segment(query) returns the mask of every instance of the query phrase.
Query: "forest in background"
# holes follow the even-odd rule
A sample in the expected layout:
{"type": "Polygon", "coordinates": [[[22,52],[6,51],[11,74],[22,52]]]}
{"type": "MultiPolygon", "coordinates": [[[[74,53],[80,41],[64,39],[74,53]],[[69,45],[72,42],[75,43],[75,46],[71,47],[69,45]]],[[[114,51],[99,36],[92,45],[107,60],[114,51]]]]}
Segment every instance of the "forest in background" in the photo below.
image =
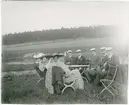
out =
{"type": "Polygon", "coordinates": [[[15,33],[9,33],[5,35],[2,36],[2,44],[5,45],[19,44],[23,43],[36,42],[40,41],[44,42],[45,41],[49,41],[63,39],[74,39],[83,37],[84,38],[100,38],[113,36],[115,31],[115,27],[113,26],[90,26],[88,27],[80,27],[76,28],[78,27],[72,28],[63,28],[63,27],[60,29],[53,29],[38,31],[31,31],[15,33]]]}

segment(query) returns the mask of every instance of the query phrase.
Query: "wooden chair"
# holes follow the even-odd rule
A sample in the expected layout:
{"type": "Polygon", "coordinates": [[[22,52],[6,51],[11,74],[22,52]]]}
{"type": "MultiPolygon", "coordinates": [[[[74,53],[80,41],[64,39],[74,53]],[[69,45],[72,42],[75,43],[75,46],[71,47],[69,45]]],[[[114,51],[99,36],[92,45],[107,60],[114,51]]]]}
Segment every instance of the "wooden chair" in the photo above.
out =
{"type": "Polygon", "coordinates": [[[42,71],[37,67],[35,68],[40,78],[37,82],[38,83],[40,83],[43,79],[44,81],[46,73],[46,69],[43,71],[42,71]]]}
{"type": "Polygon", "coordinates": [[[84,72],[88,69],[85,67],[81,73],[81,75],[84,81],[85,80],[88,84],[88,81],[86,77],[84,76],[84,72]]]}
{"type": "Polygon", "coordinates": [[[106,89],[109,93],[111,93],[113,97],[115,96],[113,92],[112,93],[111,89],[115,91],[117,93],[116,89],[113,87],[113,83],[115,82],[115,78],[117,73],[118,65],[114,66],[109,64],[109,69],[107,75],[105,79],[101,79],[100,81],[104,87],[104,89],[102,89],[102,91],[97,95],[101,95],[106,89]],[[115,68],[111,70],[114,70],[114,73],[112,79],[108,79],[111,68],[115,68]],[[107,82],[107,86],[106,84],[107,82]]]}

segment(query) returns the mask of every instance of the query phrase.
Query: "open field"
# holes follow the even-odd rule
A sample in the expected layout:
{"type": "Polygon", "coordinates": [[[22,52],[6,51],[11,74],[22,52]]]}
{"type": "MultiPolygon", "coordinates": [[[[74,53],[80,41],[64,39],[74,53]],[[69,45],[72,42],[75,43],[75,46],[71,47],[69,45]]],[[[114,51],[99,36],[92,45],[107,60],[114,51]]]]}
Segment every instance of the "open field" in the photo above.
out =
{"type": "Polygon", "coordinates": [[[14,45],[8,46],[3,46],[2,49],[2,58],[3,62],[18,61],[22,61],[24,60],[23,56],[28,53],[42,52],[46,53],[63,52],[69,49],[73,49],[74,54],[77,49],[81,49],[83,52],[85,56],[90,56],[90,54],[89,49],[93,47],[95,47],[97,51],[98,55],[100,51],[99,52],[100,47],[107,46],[112,46],[114,50],[115,53],[120,56],[124,56],[127,55],[127,50],[128,52],[127,46],[125,46],[121,45],[121,43],[115,40],[112,39],[114,38],[109,37],[107,38],[102,38],[82,39],[70,40],[51,42],[47,43],[49,42],[43,43],[39,42],[38,44],[38,42],[31,44],[14,45]]]}

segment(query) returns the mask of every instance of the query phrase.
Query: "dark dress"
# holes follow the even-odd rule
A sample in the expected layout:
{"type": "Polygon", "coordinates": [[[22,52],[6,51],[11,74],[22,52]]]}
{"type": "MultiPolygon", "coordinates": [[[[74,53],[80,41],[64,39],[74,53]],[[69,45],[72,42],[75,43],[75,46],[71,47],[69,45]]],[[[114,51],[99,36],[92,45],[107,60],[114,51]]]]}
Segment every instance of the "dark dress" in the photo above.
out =
{"type": "Polygon", "coordinates": [[[57,94],[61,94],[61,90],[62,90],[64,86],[63,83],[63,79],[64,71],[62,70],[63,69],[57,66],[53,66],[52,69],[52,84],[54,88],[54,93],[57,94]]]}
{"type": "Polygon", "coordinates": [[[66,57],[65,60],[65,64],[68,65],[74,65],[75,63],[75,57],[71,56],[73,57],[66,57]]]}
{"type": "Polygon", "coordinates": [[[44,71],[41,71],[38,66],[40,65],[37,63],[35,63],[34,66],[34,68],[37,72],[40,77],[40,78],[44,78],[45,80],[46,74],[47,69],[45,67],[44,71]]]}

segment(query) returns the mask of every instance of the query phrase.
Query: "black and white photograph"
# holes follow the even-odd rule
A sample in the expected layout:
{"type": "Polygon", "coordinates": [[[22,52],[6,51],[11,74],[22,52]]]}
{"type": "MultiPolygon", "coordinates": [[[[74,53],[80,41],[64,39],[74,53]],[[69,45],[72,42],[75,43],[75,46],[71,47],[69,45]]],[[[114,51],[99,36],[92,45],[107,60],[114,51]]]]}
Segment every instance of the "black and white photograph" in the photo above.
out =
{"type": "Polygon", "coordinates": [[[104,2],[100,1],[65,1],[61,0],[47,1],[35,1],[3,0],[1,3],[1,38],[2,42],[1,61],[1,103],[4,104],[128,104],[128,64],[129,60],[128,53],[129,19],[129,2],[125,1],[113,1],[115,2],[107,1],[104,2]]]}

